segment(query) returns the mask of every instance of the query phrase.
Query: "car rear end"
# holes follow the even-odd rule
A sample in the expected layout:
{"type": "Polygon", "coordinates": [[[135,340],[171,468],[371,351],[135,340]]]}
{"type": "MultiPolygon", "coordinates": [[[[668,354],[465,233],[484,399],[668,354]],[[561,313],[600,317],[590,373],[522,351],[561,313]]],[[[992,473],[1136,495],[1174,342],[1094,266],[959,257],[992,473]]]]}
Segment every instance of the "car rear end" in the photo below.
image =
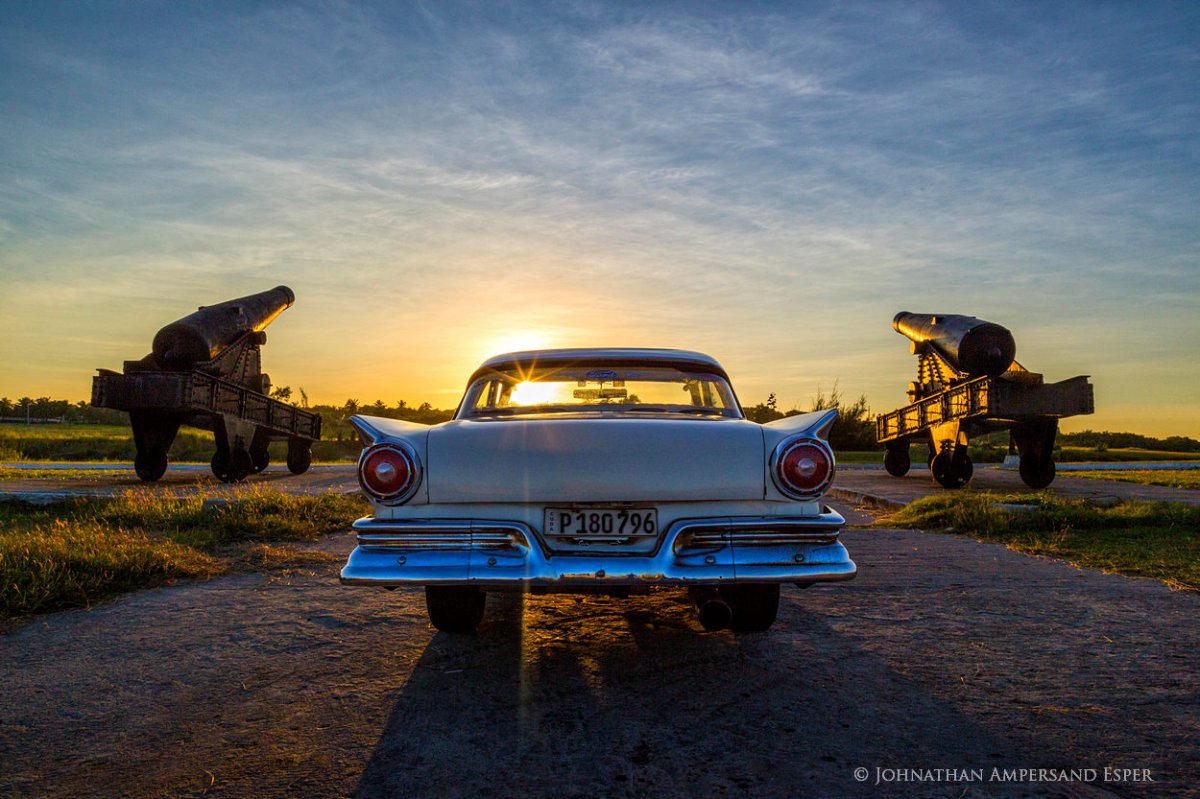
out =
{"type": "Polygon", "coordinates": [[[432,428],[363,417],[352,419],[368,443],[359,462],[360,483],[376,509],[374,515],[354,523],[359,543],[342,572],[342,582],[355,585],[424,586],[471,608],[440,625],[431,600],[431,615],[440,628],[474,628],[476,595],[491,590],[625,592],[670,584],[691,589],[706,625],[761,629],[772,623],[780,584],[803,585],[852,579],[856,568],[838,538],[843,519],[821,501],[836,471],[834,455],[823,438],[837,411],[794,417],[776,425],[759,425],[734,414],[693,414],[603,410],[472,417],[468,415],[432,428]],[[738,606],[769,606],[756,612],[737,613],[738,606]]]}

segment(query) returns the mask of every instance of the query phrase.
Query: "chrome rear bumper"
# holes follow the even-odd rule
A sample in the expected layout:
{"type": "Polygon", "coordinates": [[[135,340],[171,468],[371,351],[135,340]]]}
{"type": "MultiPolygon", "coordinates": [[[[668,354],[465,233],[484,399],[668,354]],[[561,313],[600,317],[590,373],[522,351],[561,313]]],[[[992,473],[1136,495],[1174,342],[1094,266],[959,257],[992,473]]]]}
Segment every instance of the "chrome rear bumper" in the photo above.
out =
{"type": "Polygon", "coordinates": [[[845,519],[827,506],[820,515],[805,517],[723,517],[681,520],[669,526],[656,552],[649,554],[603,553],[547,553],[530,527],[522,522],[483,520],[381,520],[368,517],[353,523],[359,543],[340,574],[344,584],[390,586],[438,584],[472,584],[481,586],[530,585],[695,585],[745,582],[810,583],[853,579],[857,568],[837,539],[845,519]]]}

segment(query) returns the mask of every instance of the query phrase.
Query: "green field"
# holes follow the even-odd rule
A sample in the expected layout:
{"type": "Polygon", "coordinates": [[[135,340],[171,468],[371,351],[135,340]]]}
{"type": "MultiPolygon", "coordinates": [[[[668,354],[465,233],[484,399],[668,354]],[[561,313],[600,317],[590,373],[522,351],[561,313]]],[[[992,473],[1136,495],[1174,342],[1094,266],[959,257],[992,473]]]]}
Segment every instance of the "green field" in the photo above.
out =
{"type": "MultiPolygon", "coordinates": [[[[1158,462],[1200,462],[1200,453],[1176,452],[1140,449],[1102,449],[1078,447],[1065,447],[1055,451],[1055,460],[1060,463],[1158,462]]],[[[969,454],[975,463],[1002,463],[1007,453],[1007,447],[976,446],[972,444],[969,454]]],[[[839,463],[860,464],[876,463],[883,464],[883,451],[855,452],[837,451],[836,455],[839,463]]],[[[926,449],[922,446],[913,446],[910,450],[914,468],[924,463],[926,449]]]]}
{"type": "Polygon", "coordinates": [[[1063,447],[1060,456],[1056,450],[1056,459],[1060,462],[1187,462],[1200,461],[1200,453],[1190,452],[1174,452],[1134,448],[1106,449],[1075,447],[1063,447]]]}
{"type": "MultiPolygon", "coordinates": [[[[75,424],[48,424],[30,425],[0,425],[0,462],[133,462],[134,448],[130,427],[122,425],[75,424]]],[[[1200,461],[1200,453],[1170,452],[1131,448],[1119,449],[1063,447],[1054,455],[1058,462],[1075,462],[1200,461]]],[[[206,431],[183,427],[169,453],[172,462],[208,463],[214,451],[213,435],[206,431]]],[[[342,440],[324,439],[313,446],[314,462],[354,462],[362,447],[356,437],[344,432],[342,440]]],[[[1003,461],[1008,449],[983,440],[971,444],[971,457],[977,463],[997,463],[1003,461]]],[[[838,462],[846,464],[882,464],[882,450],[870,451],[840,451],[836,453],[838,462]]],[[[286,456],[286,446],[282,441],[271,444],[272,462],[282,463],[286,456]]],[[[924,447],[914,446],[912,451],[914,466],[923,461],[924,447]]]]}
{"type": "Polygon", "coordinates": [[[134,490],[112,499],[87,498],[42,507],[18,502],[0,503],[0,617],[13,617],[52,610],[83,606],[119,593],[185,578],[202,578],[240,569],[292,568],[329,560],[328,556],[293,546],[346,528],[367,510],[361,497],[334,494],[300,497],[248,488],[238,493],[240,501],[204,510],[204,496],[181,498],[134,490]]]}
{"type": "Polygon", "coordinates": [[[1134,576],[1152,577],[1178,589],[1200,591],[1200,507],[1174,503],[1148,502],[1121,502],[1108,507],[1060,498],[1047,493],[1035,495],[1004,495],[966,490],[958,494],[932,496],[917,501],[877,522],[877,526],[915,528],[931,532],[948,532],[1001,543],[1016,551],[1065,559],[1083,566],[1134,576]],[[1021,505],[1021,510],[1004,506],[1021,505]]]}
{"type": "Polygon", "coordinates": [[[1064,474],[1074,477],[1109,480],[1147,485],[1155,485],[1183,489],[1200,490],[1200,469],[1194,469],[1162,470],[1147,470],[1143,469],[1096,471],[1071,471],[1064,474]]]}
{"type": "MultiPolygon", "coordinates": [[[[131,429],[124,425],[54,424],[25,425],[0,425],[0,462],[132,462],[135,452],[131,429]]],[[[182,427],[167,456],[173,462],[209,463],[216,447],[211,432],[182,427]]],[[[362,446],[356,437],[345,437],[343,441],[323,440],[313,445],[314,462],[356,461],[362,446]]],[[[272,462],[281,463],[286,460],[286,442],[273,442],[270,448],[272,462]]]]}
{"type": "MultiPolygon", "coordinates": [[[[85,466],[81,468],[58,469],[42,468],[12,468],[0,466],[0,484],[13,481],[42,480],[63,480],[89,482],[102,482],[106,474],[112,474],[111,470],[101,470],[91,466],[85,466]]],[[[131,463],[128,468],[132,471],[131,463]]]]}

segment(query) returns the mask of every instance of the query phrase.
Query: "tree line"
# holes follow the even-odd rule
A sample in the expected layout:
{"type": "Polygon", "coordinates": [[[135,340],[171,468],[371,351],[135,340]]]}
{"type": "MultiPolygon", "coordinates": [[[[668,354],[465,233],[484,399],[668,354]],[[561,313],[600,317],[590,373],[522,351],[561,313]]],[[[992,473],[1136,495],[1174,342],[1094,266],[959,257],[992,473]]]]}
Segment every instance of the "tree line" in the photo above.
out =
{"type": "MultiPolygon", "coordinates": [[[[762,423],[811,411],[839,408],[840,414],[830,433],[830,444],[839,451],[867,451],[881,448],[875,441],[875,421],[864,395],[848,402],[836,384],[829,395],[819,388],[808,409],[795,408],[780,410],[776,395],[772,392],[765,402],[743,408],[748,419],[762,423]]],[[[377,399],[369,404],[350,397],[340,405],[328,404],[311,405],[304,390],[282,386],[272,390],[272,397],[320,414],[325,438],[352,440],[357,435],[348,421],[350,416],[359,414],[404,420],[429,425],[450,420],[455,410],[436,408],[427,402],[412,405],[402,399],[391,405],[377,399]]],[[[0,419],[17,422],[22,420],[123,425],[128,423],[127,414],[116,410],[92,407],[88,401],[55,400],[48,397],[32,398],[26,396],[15,400],[0,397],[0,419]]],[[[1056,444],[1104,450],[1133,448],[1172,452],[1200,452],[1200,440],[1182,436],[1159,438],[1132,433],[1086,430],[1076,433],[1060,433],[1056,444]]]]}
{"type": "Polygon", "coordinates": [[[48,397],[33,398],[23,397],[14,401],[5,397],[0,399],[0,419],[20,421],[26,419],[39,422],[50,421],[58,421],[74,423],[123,424],[127,422],[128,416],[120,411],[92,407],[88,401],[73,402],[66,400],[54,400],[48,397]]]}
{"type": "Polygon", "coordinates": [[[742,408],[747,418],[761,424],[808,412],[837,408],[840,414],[829,432],[828,440],[833,449],[845,451],[867,451],[881,449],[875,438],[875,423],[864,394],[852,402],[847,402],[836,383],[828,396],[819,386],[816,396],[812,398],[808,409],[793,408],[782,412],[779,408],[776,394],[770,393],[766,402],[742,408]]]}

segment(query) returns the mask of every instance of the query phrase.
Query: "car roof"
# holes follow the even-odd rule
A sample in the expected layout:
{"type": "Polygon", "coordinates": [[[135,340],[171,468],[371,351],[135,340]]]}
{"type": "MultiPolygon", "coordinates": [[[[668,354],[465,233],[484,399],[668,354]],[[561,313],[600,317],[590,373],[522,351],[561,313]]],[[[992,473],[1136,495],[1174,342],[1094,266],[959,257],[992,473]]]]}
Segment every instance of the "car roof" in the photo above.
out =
{"type": "Polygon", "coordinates": [[[599,363],[656,365],[690,369],[714,373],[728,380],[728,376],[723,367],[713,357],[695,351],[655,348],[571,348],[533,350],[507,353],[494,356],[486,360],[472,376],[472,380],[487,372],[512,368],[578,363],[599,363]]]}

